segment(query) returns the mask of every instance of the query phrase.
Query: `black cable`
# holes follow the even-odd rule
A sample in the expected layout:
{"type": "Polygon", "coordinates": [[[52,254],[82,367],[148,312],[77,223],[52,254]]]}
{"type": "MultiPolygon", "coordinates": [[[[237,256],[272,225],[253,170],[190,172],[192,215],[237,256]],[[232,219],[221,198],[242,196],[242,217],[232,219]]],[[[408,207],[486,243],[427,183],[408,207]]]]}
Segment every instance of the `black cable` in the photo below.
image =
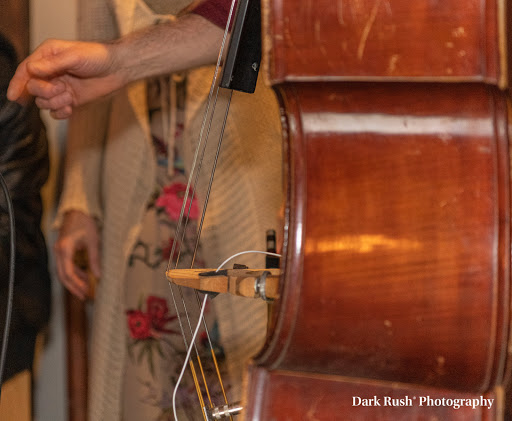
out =
{"type": "Polygon", "coordinates": [[[15,259],[15,252],[16,248],[15,237],[15,225],[13,208],[7,185],[1,173],[0,174],[0,183],[6,199],[8,213],[10,232],[10,248],[9,271],[9,277],[8,296],[5,322],[2,346],[0,357],[0,395],[3,382],[4,371],[6,358],[7,347],[10,328],[13,300],[14,281],[15,259]]]}

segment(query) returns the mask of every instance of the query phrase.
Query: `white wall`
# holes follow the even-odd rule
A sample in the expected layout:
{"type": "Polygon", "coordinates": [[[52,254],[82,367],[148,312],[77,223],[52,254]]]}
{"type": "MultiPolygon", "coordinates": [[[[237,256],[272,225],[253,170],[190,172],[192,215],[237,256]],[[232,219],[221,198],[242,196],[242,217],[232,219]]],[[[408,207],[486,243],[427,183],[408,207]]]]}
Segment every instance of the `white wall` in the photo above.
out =
{"type": "MultiPolygon", "coordinates": [[[[48,341],[42,353],[35,380],[35,395],[34,404],[36,421],[67,421],[65,355],[63,308],[63,296],[60,284],[53,275],[53,311],[49,328],[48,341]]],[[[73,39],[75,35],[76,7],[76,0],[31,0],[30,8],[31,32],[31,46],[32,50],[46,38],[54,38],[73,39]]],[[[47,113],[43,113],[43,118],[46,123],[50,144],[51,171],[49,180],[43,193],[47,209],[44,219],[44,224],[47,235],[50,254],[50,266],[53,274],[55,273],[51,251],[54,235],[49,228],[53,217],[55,186],[62,146],[65,140],[66,122],[58,122],[50,118],[47,113]]]]}

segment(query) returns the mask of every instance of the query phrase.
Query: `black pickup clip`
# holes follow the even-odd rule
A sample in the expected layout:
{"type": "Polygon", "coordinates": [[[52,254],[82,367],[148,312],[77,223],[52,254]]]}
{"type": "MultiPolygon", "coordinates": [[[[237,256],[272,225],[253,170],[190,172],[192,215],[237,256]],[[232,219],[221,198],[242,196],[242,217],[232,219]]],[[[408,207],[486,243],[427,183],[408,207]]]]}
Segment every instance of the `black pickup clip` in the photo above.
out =
{"type": "MultiPolygon", "coordinates": [[[[228,269],[222,269],[224,270],[212,271],[208,271],[199,273],[199,276],[205,276],[203,277],[214,276],[228,276],[228,269]]],[[[206,291],[199,290],[197,291],[204,294],[208,294],[208,295],[211,299],[215,298],[218,294],[219,293],[215,293],[206,291]]],[[[248,266],[240,264],[234,264],[232,269],[248,269],[248,266]]]]}
{"type": "MultiPolygon", "coordinates": [[[[228,269],[222,269],[224,270],[212,271],[208,271],[199,273],[199,276],[228,276],[228,269]]],[[[248,266],[240,264],[234,264],[232,269],[248,269],[248,266]]]]}

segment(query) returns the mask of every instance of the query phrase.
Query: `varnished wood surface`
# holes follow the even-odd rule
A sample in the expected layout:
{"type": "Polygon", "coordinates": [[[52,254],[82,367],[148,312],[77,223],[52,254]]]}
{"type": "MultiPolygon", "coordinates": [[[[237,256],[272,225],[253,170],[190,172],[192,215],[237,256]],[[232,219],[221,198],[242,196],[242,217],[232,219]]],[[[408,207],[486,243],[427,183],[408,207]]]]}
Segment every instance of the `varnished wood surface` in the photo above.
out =
{"type": "Polygon", "coordinates": [[[497,393],[510,371],[508,350],[510,325],[510,193],[508,80],[510,3],[503,0],[465,1],[396,0],[316,1],[264,0],[263,37],[267,79],[276,90],[281,106],[286,161],[287,209],[284,233],[283,279],[266,345],[250,364],[246,393],[245,421],[281,420],[386,419],[502,420],[503,393],[497,393]],[[496,393],[498,405],[490,412],[432,411],[407,407],[392,415],[385,408],[355,409],[349,402],[353,390],[384,395],[399,383],[407,390],[425,388],[444,397],[460,394],[469,398],[496,393]]]}
{"type": "Polygon", "coordinates": [[[370,420],[387,421],[441,421],[450,420],[473,421],[489,421],[503,418],[503,391],[498,388],[486,394],[470,394],[441,389],[428,388],[396,383],[375,382],[332,376],[322,376],[276,370],[271,372],[256,369],[251,375],[257,379],[257,388],[261,393],[256,394],[257,405],[265,410],[249,420],[260,419],[286,421],[310,420],[347,421],[366,421],[370,420]],[[454,401],[465,403],[458,408],[454,408],[454,401]],[[466,399],[471,399],[471,403],[468,407],[466,399]],[[473,402],[479,404],[472,407],[473,402]]]}
{"type": "MultiPolygon", "coordinates": [[[[282,370],[394,382],[475,394],[487,392],[502,382],[506,364],[510,305],[510,201],[507,102],[496,88],[478,84],[330,84],[328,97],[318,100],[321,84],[283,85],[279,92],[286,113],[289,208],[285,246],[284,283],[274,310],[273,330],[266,346],[254,362],[257,369],[282,370]]],[[[255,416],[250,406],[246,420],[270,419],[255,416]]],[[[381,419],[382,412],[375,410],[373,419],[381,419]]],[[[255,396],[266,392],[259,388],[255,396]]]]}
{"type": "Polygon", "coordinates": [[[85,303],[68,292],[70,291],[65,291],[66,327],[67,371],[68,403],[68,421],[86,421],[87,417],[88,353],[87,351],[88,329],[87,317],[85,303]]]}
{"type": "Polygon", "coordinates": [[[307,0],[296,2],[281,0],[264,0],[264,46],[269,58],[268,76],[272,84],[286,81],[330,79],[358,80],[404,80],[485,81],[503,86],[507,83],[506,60],[506,8],[508,3],[504,0],[465,0],[463,5],[457,0],[432,1],[428,0],[403,1],[373,0],[346,1],[340,0],[307,0]]]}
{"type": "Polygon", "coordinates": [[[290,144],[290,199],[289,244],[302,244],[299,250],[288,249],[285,285],[277,334],[264,356],[280,367],[366,378],[374,378],[477,392],[488,390],[500,376],[506,354],[509,302],[509,169],[505,102],[494,89],[479,85],[418,85],[411,91],[411,86],[391,85],[370,88],[365,85],[330,85],[330,98],[317,102],[315,92],[319,87],[312,84],[282,91],[289,110],[290,144]]]}

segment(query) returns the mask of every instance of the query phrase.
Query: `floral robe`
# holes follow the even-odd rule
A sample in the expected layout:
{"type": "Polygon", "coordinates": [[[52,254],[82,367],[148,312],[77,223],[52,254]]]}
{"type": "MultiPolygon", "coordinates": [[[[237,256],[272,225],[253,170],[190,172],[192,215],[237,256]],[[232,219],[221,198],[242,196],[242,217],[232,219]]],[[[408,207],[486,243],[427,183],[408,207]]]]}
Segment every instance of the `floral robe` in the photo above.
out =
{"type": "MultiPolygon", "coordinates": [[[[195,329],[199,312],[198,299],[192,290],[184,288],[180,291],[175,287],[171,290],[165,276],[186,187],[186,183],[180,151],[183,127],[184,82],[177,84],[177,116],[173,143],[165,139],[165,110],[160,101],[163,89],[167,90],[168,85],[160,80],[149,84],[150,121],[152,125],[154,150],[158,166],[156,184],[145,214],[141,233],[128,262],[125,299],[126,323],[126,344],[129,358],[126,364],[122,393],[123,421],[138,420],[153,421],[174,420],[172,405],[173,391],[183,365],[186,351],[181,329],[185,330],[188,344],[190,331],[195,329]],[[185,315],[184,304],[191,315],[190,322],[185,315]],[[169,167],[168,156],[174,156],[173,166],[169,167]],[[169,155],[169,144],[175,151],[169,155]]],[[[180,420],[202,420],[201,409],[189,369],[188,368],[177,392],[177,412],[180,420]]],[[[207,379],[208,386],[215,405],[224,404],[223,400],[219,398],[221,390],[212,361],[210,346],[204,327],[200,330],[196,344],[207,379]]],[[[193,255],[196,225],[200,213],[195,198],[192,203],[189,222],[181,249],[180,267],[190,267],[193,255]]],[[[207,304],[205,315],[213,348],[224,372],[223,351],[219,344],[218,331],[213,312],[213,307],[207,304]]],[[[205,267],[200,257],[195,256],[194,267],[205,267]]]]}

